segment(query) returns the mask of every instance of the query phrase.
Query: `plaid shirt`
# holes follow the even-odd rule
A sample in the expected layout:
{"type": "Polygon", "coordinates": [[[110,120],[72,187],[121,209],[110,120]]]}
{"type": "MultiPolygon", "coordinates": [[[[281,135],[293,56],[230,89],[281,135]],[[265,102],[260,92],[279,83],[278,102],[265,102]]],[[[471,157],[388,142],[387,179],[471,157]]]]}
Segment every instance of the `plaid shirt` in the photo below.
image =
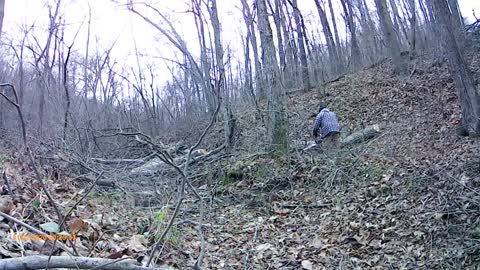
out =
{"type": "Polygon", "coordinates": [[[320,134],[322,139],[326,137],[332,132],[340,132],[340,126],[334,113],[329,110],[325,108],[317,115],[314,125],[313,129],[313,133],[314,137],[318,137],[318,132],[320,129],[320,134]]]}

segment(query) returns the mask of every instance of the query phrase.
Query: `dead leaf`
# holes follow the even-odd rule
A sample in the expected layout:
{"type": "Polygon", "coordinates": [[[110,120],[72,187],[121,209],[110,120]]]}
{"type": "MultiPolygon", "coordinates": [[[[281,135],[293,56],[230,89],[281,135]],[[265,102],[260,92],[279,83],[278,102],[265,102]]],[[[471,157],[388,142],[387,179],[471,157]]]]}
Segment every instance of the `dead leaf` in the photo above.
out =
{"type": "Polygon", "coordinates": [[[264,251],[270,249],[274,248],[273,247],[270,243],[265,243],[267,244],[262,244],[257,246],[255,249],[258,251],[264,251]]]}
{"type": "Polygon", "coordinates": [[[124,256],[130,256],[132,255],[131,251],[127,248],[116,252],[112,253],[108,256],[106,257],[109,259],[119,259],[123,257],[124,256]]]}
{"type": "Polygon", "coordinates": [[[307,260],[303,260],[301,263],[303,269],[310,270],[314,269],[313,268],[313,265],[311,261],[307,260]]]}
{"type": "Polygon", "coordinates": [[[148,244],[148,239],[147,239],[142,235],[133,235],[128,244],[128,246],[130,250],[139,252],[147,250],[146,244],[147,246],[148,244]]]}
{"type": "Polygon", "coordinates": [[[312,242],[312,246],[315,248],[320,249],[324,246],[324,244],[323,240],[319,238],[315,238],[312,242]]]}
{"type": "Polygon", "coordinates": [[[9,215],[12,210],[14,205],[13,206],[13,201],[11,197],[9,196],[0,196],[0,211],[9,215]]]}
{"type": "Polygon", "coordinates": [[[71,233],[76,233],[82,231],[87,231],[89,227],[89,224],[85,221],[81,219],[77,218],[76,217],[68,226],[71,233]]]}

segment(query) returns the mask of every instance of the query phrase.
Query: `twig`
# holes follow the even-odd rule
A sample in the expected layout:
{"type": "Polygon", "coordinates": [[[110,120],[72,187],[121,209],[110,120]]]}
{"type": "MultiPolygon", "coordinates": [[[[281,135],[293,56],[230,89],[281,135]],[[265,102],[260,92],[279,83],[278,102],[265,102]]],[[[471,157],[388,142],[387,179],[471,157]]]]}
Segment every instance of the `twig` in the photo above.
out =
{"type": "Polygon", "coordinates": [[[467,189],[468,189],[477,195],[480,196],[480,192],[466,185],[460,181],[458,180],[454,177],[447,173],[446,174],[447,176],[467,189]]]}
{"type": "MultiPolygon", "coordinates": [[[[95,186],[97,182],[101,177],[103,174],[103,172],[102,172],[91,186],[79,200],[71,207],[69,211],[63,218],[59,225],[60,228],[63,227],[63,226],[67,219],[77,206],[85,199],[95,186]]],[[[47,268],[48,268],[50,260],[50,258],[52,258],[55,246],[57,242],[57,238],[55,238],[53,244],[52,250],[49,255],[49,259],[47,263],[47,268]]],[[[78,254],[72,241],[70,240],[72,247],[72,248],[76,255],[77,254],[78,254]]]]}
{"type": "Polygon", "coordinates": [[[70,215],[75,209],[88,195],[93,189],[96,185],[97,181],[99,181],[103,174],[103,172],[101,172],[96,179],[85,193],[70,209],[64,217],[60,224],[59,225],[61,228],[64,223],[65,223],[67,219],[70,215]]]}
{"type": "Polygon", "coordinates": [[[9,87],[11,88],[15,98],[15,102],[8,97],[2,92],[0,92],[0,95],[3,97],[16,108],[21,124],[22,128],[22,132],[23,142],[27,152],[28,157],[35,174],[37,180],[40,184],[43,190],[55,211],[58,217],[59,221],[63,219],[62,215],[57,205],[50,194],[44,182],[34,161],[32,153],[28,144],[26,133],[26,124],[24,120],[22,112],[19,104],[18,97],[15,87],[9,83],[0,83],[0,87],[9,87]]]}
{"type": "Polygon", "coordinates": [[[89,269],[90,270],[96,270],[103,269],[107,266],[111,265],[116,264],[119,262],[124,261],[129,259],[133,259],[130,257],[126,257],[124,258],[120,258],[116,260],[109,262],[105,263],[105,264],[94,267],[89,269]]]}
{"type": "Polygon", "coordinates": [[[185,224],[191,224],[197,226],[201,224],[202,227],[206,227],[210,228],[214,226],[211,224],[202,224],[198,222],[191,220],[186,219],[188,220],[182,220],[175,223],[173,224],[176,226],[182,225],[185,224]]]}
{"type": "MultiPolygon", "coordinates": [[[[166,228],[162,234],[159,240],[155,243],[153,248],[150,254],[150,257],[146,265],[148,267],[152,261],[153,257],[159,246],[163,241],[166,235],[172,226],[178,214],[181,205],[184,199],[185,193],[185,188],[187,185],[198,198],[200,202],[200,208],[203,204],[203,199],[189,182],[187,177],[188,173],[188,168],[192,152],[199,146],[208,132],[215,122],[219,111],[221,107],[221,103],[217,102],[217,107],[214,113],[208,126],[204,130],[202,134],[197,141],[195,145],[190,148],[185,161],[183,171],[173,161],[165,151],[158,153],[159,158],[163,158],[162,162],[163,161],[171,166],[181,174],[182,181],[179,198],[173,214],[166,228]]],[[[200,220],[202,220],[203,213],[201,210],[200,215],[200,220]]],[[[200,262],[197,260],[195,266],[198,267],[200,262]]],[[[201,251],[200,255],[203,256],[202,251],[201,251]]],[[[200,236],[203,238],[203,235],[200,236]]]]}
{"type": "Polygon", "coordinates": [[[13,197],[15,198],[15,195],[9,183],[6,173],[5,169],[3,172],[3,178],[8,190],[9,194],[13,197]]]}
{"type": "MultiPolygon", "coordinates": [[[[0,216],[1,216],[27,229],[32,232],[40,235],[44,235],[45,233],[40,230],[33,227],[9,215],[0,211],[0,216]]],[[[74,254],[71,250],[62,243],[59,242],[58,245],[60,248],[68,253],[73,256],[74,254]]],[[[4,261],[0,260],[0,266],[3,261],[4,261]]],[[[0,269],[4,269],[5,268],[1,268],[1,266],[0,269]]],[[[45,257],[48,258],[48,256],[45,257]]]]}
{"type": "Polygon", "coordinates": [[[173,214],[169,221],[169,222],[158,241],[155,243],[153,248],[151,252],[150,253],[149,259],[147,262],[146,266],[148,267],[150,264],[157,249],[161,242],[162,243],[168,232],[172,226],[176,217],[177,217],[179,210],[184,198],[183,199],[183,194],[182,197],[180,197],[177,203],[173,214]]]}
{"type": "Polygon", "coordinates": [[[285,204],[283,205],[279,205],[280,207],[288,209],[304,208],[309,209],[317,209],[330,207],[333,205],[329,204],[310,204],[312,205],[305,204],[307,205],[301,204],[285,204]]]}

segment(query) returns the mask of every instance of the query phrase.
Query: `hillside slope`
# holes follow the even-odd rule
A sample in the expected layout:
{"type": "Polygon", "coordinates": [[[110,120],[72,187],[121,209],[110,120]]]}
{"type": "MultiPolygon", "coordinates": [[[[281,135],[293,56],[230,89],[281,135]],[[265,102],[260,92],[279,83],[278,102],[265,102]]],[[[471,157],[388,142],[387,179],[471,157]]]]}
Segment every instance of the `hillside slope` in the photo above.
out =
{"type": "MultiPolygon", "coordinates": [[[[370,124],[381,124],[384,128],[381,135],[369,141],[346,147],[332,153],[308,153],[292,150],[289,159],[272,160],[262,151],[265,129],[258,124],[260,120],[253,108],[237,108],[237,151],[198,162],[192,168],[192,183],[205,200],[203,235],[205,247],[203,269],[477,269],[480,264],[480,140],[456,135],[459,117],[458,101],[445,64],[419,59],[411,76],[402,79],[391,75],[391,64],[387,61],[328,84],[321,91],[297,92],[288,96],[290,140],[310,140],[310,131],[319,102],[324,101],[338,116],[343,127],[343,136],[370,124]]],[[[145,263],[149,249],[162,232],[175,205],[177,178],[163,173],[148,177],[129,178],[125,168],[108,168],[105,164],[101,169],[127,190],[126,194],[107,186],[107,191],[96,190],[72,212],[73,226],[89,228],[79,232],[75,245],[79,252],[102,258],[119,258],[127,254],[145,263]]],[[[9,160],[0,160],[6,168],[13,190],[19,195],[9,206],[15,216],[36,227],[47,221],[55,220],[55,213],[37,184],[30,167],[12,154],[9,160]]],[[[202,243],[196,229],[200,210],[198,201],[191,193],[179,211],[178,219],[168,236],[157,264],[183,269],[194,264],[202,243]]],[[[21,245],[9,238],[11,227],[18,233],[26,233],[25,229],[2,222],[0,248],[1,259],[19,256],[23,247],[27,255],[50,254],[51,248],[45,250],[31,242],[21,245]]],[[[73,178],[66,173],[50,177],[47,182],[54,198],[64,208],[72,207],[83,192],[76,186],[73,178]]],[[[203,145],[210,149],[222,143],[222,124],[218,123],[203,145]]],[[[472,58],[473,69],[478,70],[480,62],[472,58]]],[[[3,195],[9,191],[3,186],[3,195]]]]}
{"type": "MultiPolygon", "coordinates": [[[[314,269],[445,269],[474,268],[480,264],[480,208],[480,144],[478,140],[457,135],[459,108],[453,84],[445,64],[422,61],[409,77],[400,79],[391,75],[391,65],[388,61],[327,85],[324,91],[293,94],[289,96],[290,134],[291,140],[310,140],[309,134],[319,101],[324,101],[338,116],[346,134],[370,124],[381,124],[386,127],[381,136],[370,141],[326,155],[294,152],[289,164],[280,164],[267,159],[230,163],[227,167],[243,170],[247,174],[240,182],[232,184],[228,191],[230,204],[219,209],[221,213],[212,224],[223,224],[223,230],[212,233],[211,251],[218,259],[209,262],[209,268],[221,269],[226,268],[237,269],[248,258],[250,265],[266,269],[294,269],[312,263],[314,269]]],[[[256,136],[247,117],[242,116],[238,123],[243,132],[253,144],[256,136]]],[[[477,62],[473,59],[474,67],[478,70],[477,62]]]]}

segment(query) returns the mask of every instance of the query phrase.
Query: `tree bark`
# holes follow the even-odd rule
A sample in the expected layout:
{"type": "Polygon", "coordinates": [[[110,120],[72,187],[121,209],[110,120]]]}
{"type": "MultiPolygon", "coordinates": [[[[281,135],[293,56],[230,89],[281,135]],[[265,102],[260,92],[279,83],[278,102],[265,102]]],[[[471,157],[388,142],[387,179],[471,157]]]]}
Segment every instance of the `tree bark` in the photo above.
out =
{"type": "Polygon", "coordinates": [[[394,28],[389,14],[387,5],[385,0],[375,0],[378,16],[379,14],[381,29],[382,27],[383,36],[385,40],[391,56],[393,57],[393,61],[395,65],[395,72],[401,74],[407,73],[407,65],[401,55],[401,50],[399,42],[394,32],[394,28]]]}
{"type": "Polygon", "coordinates": [[[5,0],[0,0],[0,36],[1,38],[3,26],[3,22],[5,11],[5,0]]]}
{"type": "Polygon", "coordinates": [[[230,106],[229,94],[228,89],[225,84],[226,80],[225,75],[225,68],[223,59],[224,53],[223,46],[221,40],[221,26],[218,18],[218,14],[216,0],[211,0],[211,4],[210,13],[214,35],[215,52],[216,60],[216,67],[218,75],[217,84],[217,88],[218,93],[222,93],[218,96],[223,96],[224,102],[223,101],[224,126],[225,148],[226,152],[230,152],[232,147],[233,141],[233,136],[234,126],[233,115],[230,106]]]}
{"type": "Polygon", "coordinates": [[[292,0],[291,4],[292,4],[297,35],[297,41],[299,49],[299,54],[301,67],[300,67],[302,75],[302,79],[303,87],[304,91],[307,91],[311,89],[311,85],[309,73],[309,69],[307,55],[305,45],[305,34],[303,30],[300,10],[298,9],[297,0],[292,0]]]}
{"type": "Polygon", "coordinates": [[[272,152],[273,155],[278,157],[288,154],[288,146],[287,142],[288,138],[288,129],[285,108],[285,98],[286,100],[285,90],[281,82],[280,72],[276,56],[275,46],[273,40],[273,36],[268,17],[266,4],[265,0],[256,0],[258,19],[258,26],[260,34],[261,45],[263,56],[263,62],[265,80],[265,84],[268,89],[268,97],[269,125],[268,129],[269,141],[269,148],[272,152]]]}
{"type": "Polygon", "coordinates": [[[349,29],[351,36],[351,61],[353,69],[355,70],[360,67],[361,63],[361,54],[357,39],[356,26],[353,17],[353,10],[351,2],[350,1],[352,0],[341,0],[342,7],[344,11],[346,23],[349,29]]]}
{"type": "Polygon", "coordinates": [[[340,69],[343,69],[343,60],[342,45],[340,40],[336,21],[335,12],[332,4],[332,0],[328,0],[328,2],[331,18],[334,31],[335,38],[336,44],[337,54],[339,58],[339,61],[340,69]]]}
{"type": "Polygon", "coordinates": [[[23,257],[0,260],[0,269],[9,270],[32,269],[44,269],[48,267],[53,269],[54,268],[88,269],[93,268],[100,270],[160,270],[166,268],[152,268],[139,266],[132,263],[132,260],[126,261],[119,261],[111,259],[92,258],[82,257],[56,256],[48,257],[50,256],[29,256],[27,257],[23,257]]]}
{"type": "Polygon", "coordinates": [[[329,54],[330,64],[334,66],[333,67],[334,74],[338,74],[339,72],[339,57],[338,57],[336,45],[330,27],[326,14],[319,0],[315,0],[315,2],[317,9],[321,22],[323,31],[326,41],[329,54]]]}
{"type": "Polygon", "coordinates": [[[455,37],[455,33],[459,30],[452,21],[456,18],[450,13],[450,11],[447,0],[429,0],[433,6],[433,11],[438,22],[438,28],[441,33],[445,52],[446,52],[451,74],[456,86],[457,91],[459,96],[462,115],[461,123],[462,127],[467,134],[473,136],[480,136],[480,96],[478,86],[475,82],[471,71],[463,57],[462,53],[455,37]]]}
{"type": "Polygon", "coordinates": [[[251,11],[246,0],[241,0],[242,6],[243,15],[247,30],[247,33],[250,37],[254,57],[255,79],[257,94],[260,99],[265,99],[266,95],[264,88],[262,84],[262,67],[258,51],[257,37],[256,35],[253,16],[251,11]]]}

